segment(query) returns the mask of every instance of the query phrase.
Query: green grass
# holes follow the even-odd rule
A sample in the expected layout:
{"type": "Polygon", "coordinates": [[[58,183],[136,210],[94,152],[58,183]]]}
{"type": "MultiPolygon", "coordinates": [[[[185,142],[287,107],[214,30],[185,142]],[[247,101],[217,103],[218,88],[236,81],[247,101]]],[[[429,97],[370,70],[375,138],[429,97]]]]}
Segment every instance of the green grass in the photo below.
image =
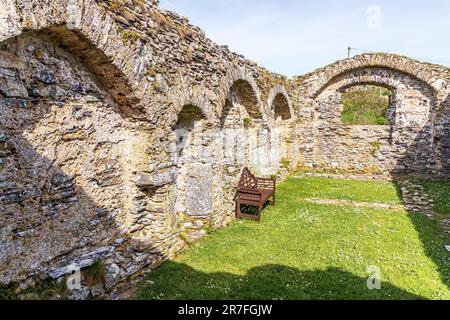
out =
{"type": "Polygon", "coordinates": [[[278,191],[277,206],[265,208],[262,223],[244,220],[233,222],[229,227],[214,232],[200,243],[175,259],[165,263],[151,274],[138,288],[136,299],[450,299],[449,278],[450,272],[449,255],[444,246],[448,242],[435,221],[421,214],[398,211],[349,207],[316,205],[303,200],[309,197],[320,197],[326,199],[342,199],[369,202],[401,203],[395,184],[390,183],[354,181],[316,178],[300,179],[292,177],[280,185],[278,191]],[[368,266],[379,266],[382,274],[382,290],[369,290],[366,285],[368,266]]]}
{"type": "Polygon", "coordinates": [[[64,281],[61,283],[59,283],[55,280],[48,278],[42,280],[37,282],[34,287],[31,287],[25,290],[20,292],[20,294],[17,293],[18,285],[15,283],[11,283],[8,285],[4,285],[0,284],[0,300],[49,300],[57,296],[64,298],[67,296],[67,289],[64,281]]]}
{"type": "Polygon", "coordinates": [[[342,94],[342,101],[344,108],[342,115],[342,120],[344,124],[355,125],[388,125],[388,118],[389,96],[392,94],[390,90],[380,87],[374,86],[360,86],[358,87],[351,88],[342,94]]]}
{"type": "Polygon", "coordinates": [[[283,189],[290,194],[289,198],[295,197],[299,199],[311,198],[315,198],[339,200],[347,200],[365,202],[395,204],[402,204],[401,194],[397,187],[394,183],[381,181],[377,182],[361,180],[349,180],[311,177],[313,178],[303,178],[297,183],[290,182],[283,185],[283,189]]]}
{"type": "Polygon", "coordinates": [[[286,191],[299,198],[316,198],[340,200],[349,200],[353,201],[377,203],[398,204],[402,204],[402,199],[396,184],[389,182],[377,182],[360,180],[350,180],[323,178],[312,177],[314,178],[303,178],[297,183],[288,183],[282,186],[286,191]]]}

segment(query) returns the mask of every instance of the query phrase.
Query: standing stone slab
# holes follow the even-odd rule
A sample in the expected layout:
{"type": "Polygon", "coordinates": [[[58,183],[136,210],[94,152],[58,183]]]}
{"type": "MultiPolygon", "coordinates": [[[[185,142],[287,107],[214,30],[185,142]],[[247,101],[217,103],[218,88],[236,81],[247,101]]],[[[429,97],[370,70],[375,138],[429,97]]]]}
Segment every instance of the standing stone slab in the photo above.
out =
{"type": "Polygon", "coordinates": [[[187,212],[189,216],[209,217],[212,213],[212,195],[211,193],[212,189],[213,173],[211,167],[208,165],[199,165],[190,165],[189,175],[187,178],[187,188],[189,191],[187,194],[187,212]]]}

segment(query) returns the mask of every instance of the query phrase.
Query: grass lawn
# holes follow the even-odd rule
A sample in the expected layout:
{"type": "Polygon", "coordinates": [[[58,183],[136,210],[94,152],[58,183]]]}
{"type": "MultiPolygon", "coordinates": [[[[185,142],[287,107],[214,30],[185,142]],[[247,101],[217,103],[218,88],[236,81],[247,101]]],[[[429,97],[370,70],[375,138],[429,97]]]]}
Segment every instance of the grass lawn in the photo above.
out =
{"type": "MultiPolygon", "coordinates": [[[[350,206],[322,205],[306,202],[306,198],[334,199],[395,204],[402,203],[395,184],[384,182],[353,181],[319,178],[300,178],[292,177],[278,187],[277,206],[264,210],[262,223],[244,220],[233,222],[229,227],[214,232],[201,242],[172,261],[167,262],[150,274],[140,286],[136,295],[136,299],[450,299],[450,255],[443,246],[450,245],[450,240],[440,229],[436,221],[421,214],[350,206]],[[381,269],[381,290],[368,290],[366,283],[370,274],[366,271],[372,265],[381,269]]],[[[447,210],[449,197],[445,198],[446,186],[430,183],[430,189],[435,188],[434,194],[445,200],[435,202],[443,212],[447,210]]]]}
{"type": "Polygon", "coordinates": [[[425,189],[428,195],[433,199],[434,203],[434,209],[437,213],[445,218],[445,217],[450,218],[450,183],[442,181],[421,181],[420,183],[425,189]]]}

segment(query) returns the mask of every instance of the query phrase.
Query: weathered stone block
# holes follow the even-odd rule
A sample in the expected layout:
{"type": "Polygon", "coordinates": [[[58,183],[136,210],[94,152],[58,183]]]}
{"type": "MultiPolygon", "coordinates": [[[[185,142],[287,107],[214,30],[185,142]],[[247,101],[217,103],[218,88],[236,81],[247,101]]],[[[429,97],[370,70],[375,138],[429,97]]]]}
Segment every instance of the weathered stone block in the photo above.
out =
{"type": "Polygon", "coordinates": [[[165,185],[169,184],[175,181],[176,177],[177,170],[174,166],[169,168],[161,169],[156,172],[151,174],[145,173],[138,173],[138,177],[136,183],[137,186],[141,188],[148,187],[161,187],[165,185]]]}
{"type": "Polygon", "coordinates": [[[189,174],[187,178],[187,210],[188,215],[195,216],[210,216],[212,213],[212,197],[211,193],[212,187],[212,168],[208,165],[189,165],[189,174]]]}

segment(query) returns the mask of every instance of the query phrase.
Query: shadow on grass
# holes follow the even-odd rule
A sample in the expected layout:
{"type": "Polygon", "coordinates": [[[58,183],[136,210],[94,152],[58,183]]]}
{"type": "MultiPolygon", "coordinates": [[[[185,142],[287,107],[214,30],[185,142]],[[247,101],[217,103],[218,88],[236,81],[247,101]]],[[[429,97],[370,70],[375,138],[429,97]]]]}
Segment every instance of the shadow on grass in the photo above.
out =
{"type": "MultiPolygon", "coordinates": [[[[442,281],[450,290],[450,258],[445,246],[450,244],[450,238],[441,228],[437,220],[433,218],[429,217],[424,214],[407,210],[409,219],[411,220],[419,236],[420,241],[422,242],[425,254],[434,262],[440,275],[442,281]]],[[[405,177],[397,177],[395,183],[398,196],[403,201],[403,195],[399,183],[400,179],[405,179],[405,177]]]]}
{"type": "Polygon", "coordinates": [[[136,298],[147,300],[157,299],[170,300],[180,299],[191,300],[252,300],[256,299],[267,300],[309,300],[314,299],[329,300],[333,299],[354,300],[380,299],[384,300],[399,299],[424,299],[424,298],[410,293],[388,283],[382,283],[381,290],[368,290],[367,285],[367,279],[359,277],[340,269],[332,268],[326,270],[310,271],[304,271],[280,265],[264,265],[250,269],[245,276],[241,276],[229,273],[205,273],[194,269],[188,265],[170,261],[163,264],[160,268],[149,275],[146,282],[139,288],[136,298]]]}
{"type": "Polygon", "coordinates": [[[436,266],[443,284],[445,284],[450,290],[450,257],[449,252],[445,249],[445,245],[450,245],[450,237],[446,236],[438,224],[438,222],[420,213],[409,212],[408,215],[413,223],[421,241],[426,255],[433,261],[436,266]]]}
{"type": "MultiPolygon", "coordinates": [[[[258,216],[259,212],[258,211],[258,207],[250,205],[241,205],[241,213],[242,213],[255,216],[255,217],[258,216]]],[[[266,202],[263,207],[261,214],[264,216],[264,211],[265,211],[267,207],[271,206],[270,202],[266,202]]],[[[246,218],[241,218],[244,219],[246,218]]]]}

